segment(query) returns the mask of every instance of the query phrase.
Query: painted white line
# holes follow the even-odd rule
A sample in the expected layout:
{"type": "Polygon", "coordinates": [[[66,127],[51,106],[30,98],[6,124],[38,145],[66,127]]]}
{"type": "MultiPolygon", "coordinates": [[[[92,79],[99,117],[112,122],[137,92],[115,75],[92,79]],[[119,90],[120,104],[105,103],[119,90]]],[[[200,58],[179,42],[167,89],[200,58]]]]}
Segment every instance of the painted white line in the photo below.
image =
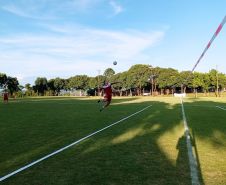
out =
{"type": "Polygon", "coordinates": [[[37,163],[42,161],[43,160],[60,152],[80,142],[81,141],[82,141],[100,132],[112,126],[118,124],[116,123],[122,122],[122,121],[131,117],[143,111],[153,105],[149,105],[149,106],[129,116],[121,120],[106,127],[91,134],[71,144],[50,154],[38,160],[33,162],[34,163],[30,163],[30,164],[23,167],[5,176],[1,178],[0,177],[0,182],[13,175],[33,165],[37,163]]]}
{"type": "Polygon", "coordinates": [[[223,110],[226,110],[226,109],[225,109],[221,107],[217,106],[215,107],[219,108],[223,110]]]}
{"type": "Polygon", "coordinates": [[[181,100],[182,110],[184,125],[185,131],[185,135],[187,144],[187,148],[189,160],[190,169],[191,173],[192,185],[199,185],[198,175],[196,167],[196,161],[193,153],[192,148],[190,137],[190,134],[189,133],[187,124],[185,114],[183,105],[183,101],[181,97],[181,100]]]}

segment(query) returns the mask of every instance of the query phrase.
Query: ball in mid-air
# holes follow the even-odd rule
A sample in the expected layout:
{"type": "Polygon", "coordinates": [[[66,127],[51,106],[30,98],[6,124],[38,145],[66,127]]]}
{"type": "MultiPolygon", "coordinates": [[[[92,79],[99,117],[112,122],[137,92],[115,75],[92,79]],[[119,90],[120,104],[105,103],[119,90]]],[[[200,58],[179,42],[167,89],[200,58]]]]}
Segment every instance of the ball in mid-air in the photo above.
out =
{"type": "Polygon", "coordinates": [[[117,65],[117,62],[115,61],[112,63],[115,65],[117,65]]]}

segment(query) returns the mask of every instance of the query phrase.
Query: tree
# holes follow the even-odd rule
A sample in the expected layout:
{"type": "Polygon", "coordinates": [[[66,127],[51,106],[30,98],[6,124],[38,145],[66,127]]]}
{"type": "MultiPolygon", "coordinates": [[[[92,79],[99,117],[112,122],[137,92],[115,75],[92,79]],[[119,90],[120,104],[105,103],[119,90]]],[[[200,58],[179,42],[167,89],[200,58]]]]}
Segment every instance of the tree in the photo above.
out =
{"type": "Polygon", "coordinates": [[[217,78],[216,74],[217,76],[217,71],[215,69],[211,69],[213,70],[209,71],[210,85],[210,87],[216,89],[217,83],[217,78]]]}
{"type": "Polygon", "coordinates": [[[123,83],[118,83],[117,85],[120,89],[120,97],[122,94],[122,90],[127,90],[128,86],[127,85],[127,80],[128,72],[126,71],[124,72],[122,72],[119,76],[118,82],[119,81],[123,83]]]}
{"type": "Polygon", "coordinates": [[[0,73],[0,88],[6,88],[7,75],[3,73],[0,73]]]}
{"type": "Polygon", "coordinates": [[[221,91],[222,89],[222,88],[226,87],[226,78],[225,74],[221,73],[218,73],[218,85],[221,91]]]}
{"type": "Polygon", "coordinates": [[[19,83],[16,77],[15,78],[13,77],[8,76],[7,80],[6,81],[6,85],[12,96],[14,91],[15,92],[19,91],[19,86],[18,88],[19,84],[19,83]]]}
{"type": "Polygon", "coordinates": [[[29,83],[27,83],[26,85],[25,83],[25,88],[28,90],[31,88],[29,83]]]}
{"type": "Polygon", "coordinates": [[[201,73],[201,79],[202,77],[201,82],[202,80],[202,86],[205,94],[207,93],[205,92],[209,89],[210,79],[208,73],[201,73]]]}
{"type": "Polygon", "coordinates": [[[89,85],[89,77],[86,75],[77,75],[75,76],[70,78],[69,81],[69,87],[72,88],[81,89],[85,90],[88,89],[89,85]]]}
{"type": "Polygon", "coordinates": [[[106,69],[103,75],[108,79],[110,79],[115,73],[115,71],[111,68],[107,68],[109,69],[106,69]]]}
{"type": "Polygon", "coordinates": [[[30,96],[31,94],[32,96],[32,91],[36,93],[38,92],[40,88],[39,85],[35,85],[33,86],[29,89],[26,91],[26,95],[30,96]]]}
{"type": "Polygon", "coordinates": [[[125,81],[127,87],[130,89],[130,95],[132,98],[132,88],[134,87],[132,82],[133,80],[132,76],[128,75],[127,75],[126,79],[126,83],[125,81]]]}
{"type": "Polygon", "coordinates": [[[160,73],[159,77],[158,78],[159,88],[161,88],[168,89],[167,92],[167,96],[169,92],[169,89],[171,86],[178,86],[178,82],[177,78],[179,77],[179,73],[178,70],[172,69],[173,68],[169,68],[160,73]]]}
{"type": "Polygon", "coordinates": [[[55,77],[54,83],[54,87],[58,95],[59,95],[60,91],[61,90],[65,88],[65,80],[58,77],[56,79],[55,77]]]}
{"type": "Polygon", "coordinates": [[[88,83],[89,88],[96,89],[98,88],[98,76],[96,77],[90,77],[89,84],[88,83]]]}
{"type": "Polygon", "coordinates": [[[153,69],[153,84],[155,87],[154,91],[156,92],[157,87],[158,83],[158,79],[160,74],[167,69],[164,68],[156,67],[153,69]]]}
{"type": "Polygon", "coordinates": [[[21,85],[18,86],[20,90],[21,92],[25,87],[21,85]]]}
{"type": "Polygon", "coordinates": [[[49,95],[55,95],[55,93],[56,89],[54,85],[55,79],[50,79],[49,81],[48,79],[47,85],[48,87],[47,88],[49,92],[49,95]]]}
{"type": "MultiPolygon", "coordinates": [[[[123,82],[124,80],[123,79],[123,75],[124,77],[123,73],[117,73],[117,74],[113,76],[112,75],[111,82],[119,82],[119,81],[123,82]]],[[[117,89],[119,92],[121,97],[122,93],[122,91],[123,83],[118,83],[113,85],[112,84],[112,88],[117,89]]]]}
{"type": "Polygon", "coordinates": [[[131,77],[131,82],[130,80],[131,86],[132,86],[136,87],[138,90],[138,96],[140,95],[140,91],[141,87],[143,87],[148,84],[148,79],[151,75],[151,70],[149,69],[150,65],[146,65],[139,64],[132,66],[128,71],[128,75],[132,76],[131,77]]]}
{"type": "Polygon", "coordinates": [[[95,96],[97,91],[98,93],[98,76],[96,77],[90,77],[88,86],[90,91],[89,92],[87,91],[88,94],[93,96],[94,94],[95,96]]]}
{"type": "Polygon", "coordinates": [[[39,91],[37,92],[40,92],[43,97],[44,95],[44,91],[48,89],[47,87],[48,87],[47,79],[44,77],[40,77],[42,78],[38,77],[35,82],[37,90],[39,91]]]}
{"type": "MultiPolygon", "coordinates": [[[[181,86],[185,81],[190,73],[190,71],[183,71],[181,72],[180,72],[178,80],[177,87],[181,87],[181,86]]],[[[185,85],[184,89],[184,93],[186,93],[186,87],[190,88],[193,87],[193,73],[192,73],[184,85],[185,85]]]]}

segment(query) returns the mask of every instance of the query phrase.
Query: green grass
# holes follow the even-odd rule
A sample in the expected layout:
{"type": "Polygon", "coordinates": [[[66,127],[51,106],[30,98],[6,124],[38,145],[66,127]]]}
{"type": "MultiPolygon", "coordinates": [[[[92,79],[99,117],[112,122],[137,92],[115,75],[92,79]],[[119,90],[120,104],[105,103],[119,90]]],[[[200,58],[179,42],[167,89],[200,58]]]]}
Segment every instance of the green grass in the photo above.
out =
{"type": "MultiPolygon", "coordinates": [[[[68,145],[90,134],[122,119],[150,105],[153,105],[145,110],[63,151],[0,182],[2,184],[33,184],[37,185],[50,184],[58,184],[62,185],[73,184],[126,184],[191,184],[190,169],[187,155],[186,140],[184,134],[184,126],[181,107],[180,98],[152,97],[113,98],[111,105],[102,111],[98,111],[103,103],[97,104],[97,98],[48,97],[37,97],[35,98],[20,98],[14,101],[10,101],[10,105],[0,104],[1,113],[0,130],[0,178],[51,153],[68,145]]],[[[192,144],[197,163],[197,167],[200,184],[224,184],[226,180],[226,123],[226,111],[215,107],[220,106],[226,108],[226,98],[203,98],[184,98],[184,107],[187,121],[191,135],[192,144]]]]}

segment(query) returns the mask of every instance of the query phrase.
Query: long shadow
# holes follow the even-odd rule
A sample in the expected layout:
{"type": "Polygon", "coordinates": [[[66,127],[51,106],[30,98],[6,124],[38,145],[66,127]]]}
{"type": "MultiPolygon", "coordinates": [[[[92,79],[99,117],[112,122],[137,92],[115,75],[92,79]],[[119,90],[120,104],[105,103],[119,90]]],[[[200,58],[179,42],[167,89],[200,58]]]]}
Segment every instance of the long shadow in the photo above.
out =
{"type": "Polygon", "coordinates": [[[196,140],[194,130],[190,136],[191,141],[192,145],[194,148],[195,154],[194,154],[196,158],[197,168],[198,176],[200,184],[204,184],[203,185],[205,184],[202,176],[201,164],[200,163],[199,156],[196,144],[196,140]]]}
{"type": "MultiPolygon", "coordinates": [[[[85,141],[66,150],[60,154],[50,158],[13,177],[6,180],[2,184],[12,184],[18,182],[22,182],[25,184],[37,183],[35,184],[191,184],[190,170],[186,147],[186,140],[184,135],[177,137],[171,135],[176,141],[171,147],[178,150],[175,165],[170,158],[170,154],[163,150],[163,147],[159,144],[159,140],[169,132],[176,133],[172,130],[178,127],[183,129],[181,108],[179,103],[168,109],[169,104],[162,102],[156,101],[155,104],[159,104],[159,107],[152,107],[127,120],[93,136],[85,141]]],[[[219,141],[215,138],[210,137],[214,131],[222,131],[222,124],[212,124],[207,128],[206,132],[199,131],[200,127],[203,131],[203,124],[196,125],[197,122],[206,123],[207,119],[202,117],[205,113],[197,118],[198,114],[193,114],[198,108],[191,109],[188,114],[186,105],[192,105],[194,102],[185,103],[185,109],[188,125],[191,130],[191,138],[192,144],[195,149],[195,153],[200,184],[204,184],[198,150],[196,144],[196,138],[207,139],[214,144],[218,143],[218,146],[224,146],[224,142],[219,141]],[[191,121],[196,117],[196,123],[191,121]]],[[[90,117],[90,124],[96,123],[100,124],[93,129],[89,128],[87,134],[94,132],[98,127],[103,128],[105,126],[112,124],[113,119],[108,119],[103,122],[103,117],[116,118],[117,114],[126,112],[127,116],[140,110],[141,106],[135,106],[130,110],[125,106],[117,106],[113,105],[104,111],[104,116],[101,113],[99,118],[92,122],[90,117]]],[[[61,139],[74,142],[73,131],[63,135],[61,139]]],[[[138,99],[136,98],[131,99],[123,98],[121,99],[115,99],[114,102],[120,103],[138,99]]],[[[92,109],[84,110],[85,115],[92,109]]],[[[86,124],[81,120],[81,127],[86,124]]],[[[142,103],[151,104],[149,100],[142,103]]],[[[220,103],[210,102],[214,104],[220,105],[220,103]]],[[[83,101],[81,98],[75,101],[83,101]]],[[[220,118],[226,118],[222,114],[220,118]]],[[[96,100],[90,100],[91,102],[96,100]]],[[[200,104],[205,102],[199,102],[200,104]]]]}

